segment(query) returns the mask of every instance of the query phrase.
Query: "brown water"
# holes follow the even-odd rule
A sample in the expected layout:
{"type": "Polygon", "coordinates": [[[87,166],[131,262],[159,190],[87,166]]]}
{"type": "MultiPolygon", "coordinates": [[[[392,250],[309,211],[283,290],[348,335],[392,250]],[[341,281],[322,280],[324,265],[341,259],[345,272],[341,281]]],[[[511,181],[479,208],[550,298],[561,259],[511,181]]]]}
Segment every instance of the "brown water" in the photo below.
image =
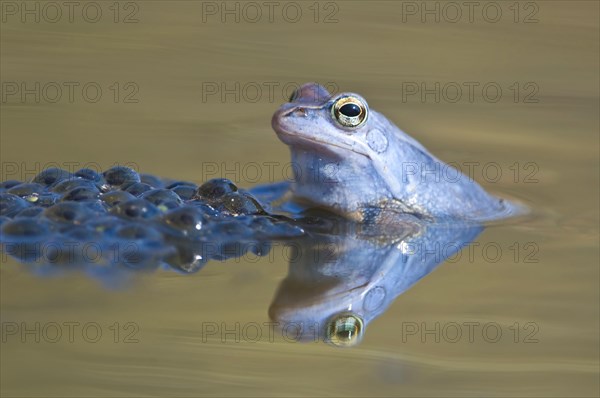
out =
{"type": "Polygon", "coordinates": [[[370,106],[383,113],[442,159],[463,165],[473,161],[474,178],[491,191],[520,198],[533,208],[532,217],[491,227],[478,237],[472,256],[441,266],[396,300],[385,313],[369,325],[361,345],[341,350],[322,343],[293,343],[276,334],[272,342],[265,333],[256,343],[248,335],[202,333],[207,324],[228,328],[269,321],[267,310],[279,283],[289,271],[281,249],[270,258],[211,263],[192,277],[165,272],[138,276],[128,287],[110,290],[81,273],[55,278],[37,277],[12,259],[1,260],[1,396],[267,396],[599,396],[599,163],[599,5],[594,1],[481,2],[469,23],[468,7],[457,20],[455,3],[440,2],[440,23],[427,14],[423,23],[419,12],[436,2],[342,1],[319,3],[316,24],[313,2],[285,3],[277,3],[271,23],[261,2],[262,19],[254,24],[256,8],[239,2],[240,18],[208,14],[221,6],[221,2],[177,1],[139,1],[118,3],[99,1],[86,8],[86,19],[94,20],[96,7],[103,12],[96,24],[82,18],[83,3],[74,10],[72,23],[63,4],[61,20],[52,24],[56,10],[39,1],[40,23],[30,14],[21,22],[22,2],[2,2],[1,51],[2,94],[1,135],[2,179],[29,178],[49,163],[101,166],[130,163],[143,172],[198,182],[221,174],[246,186],[283,178],[289,151],[270,130],[270,117],[285,95],[283,88],[314,80],[364,95],[370,106]],[[495,323],[503,334],[495,343],[478,328],[471,342],[465,334],[456,342],[434,328],[464,322],[495,323]],[[70,342],[64,322],[77,322],[80,328],[95,321],[103,334],[97,343],[77,327],[70,342]],[[234,91],[238,82],[240,96],[207,92],[224,84],[234,91]],[[495,263],[481,249],[492,244],[503,251],[495,263]],[[439,82],[439,103],[433,93],[421,98],[421,82],[434,89],[439,82]],[[39,103],[32,93],[21,98],[21,83],[34,90],[39,82],[39,103]],[[62,337],[53,340],[52,322],[61,325],[62,337]],[[405,334],[408,323],[420,329],[416,335],[405,334]],[[294,5],[303,12],[298,23],[287,22],[296,18],[294,5]],[[93,103],[94,87],[101,87],[102,95],[93,103]],[[75,82],[72,101],[65,82],[75,82]],[[496,17],[494,6],[503,11],[498,22],[488,22],[496,17]],[[19,325],[16,335],[7,333],[9,325],[19,325]],[[457,86],[463,89],[462,98],[454,102],[457,86]],[[268,84],[274,86],[274,98],[269,100],[268,84]],[[476,87],[470,100],[467,83],[476,87]],[[265,162],[275,162],[270,176],[265,162]],[[63,88],[60,99],[52,82],[63,88]],[[503,94],[493,103],[497,86],[503,94]]]}

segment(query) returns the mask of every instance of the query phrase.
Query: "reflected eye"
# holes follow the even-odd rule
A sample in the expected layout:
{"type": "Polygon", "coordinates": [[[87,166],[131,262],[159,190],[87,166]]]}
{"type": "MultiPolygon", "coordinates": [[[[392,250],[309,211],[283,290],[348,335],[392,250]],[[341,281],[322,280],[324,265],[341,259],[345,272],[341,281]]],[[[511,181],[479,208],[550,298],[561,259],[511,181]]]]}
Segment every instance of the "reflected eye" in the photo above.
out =
{"type": "Polygon", "coordinates": [[[349,96],[338,98],[332,108],[332,114],[336,121],[345,127],[358,127],[366,121],[368,113],[368,109],[365,103],[357,97],[349,96]]]}
{"type": "Polygon", "coordinates": [[[363,332],[363,322],[361,318],[351,313],[347,314],[338,315],[331,319],[327,327],[327,340],[337,346],[353,346],[362,338],[363,332]]]}

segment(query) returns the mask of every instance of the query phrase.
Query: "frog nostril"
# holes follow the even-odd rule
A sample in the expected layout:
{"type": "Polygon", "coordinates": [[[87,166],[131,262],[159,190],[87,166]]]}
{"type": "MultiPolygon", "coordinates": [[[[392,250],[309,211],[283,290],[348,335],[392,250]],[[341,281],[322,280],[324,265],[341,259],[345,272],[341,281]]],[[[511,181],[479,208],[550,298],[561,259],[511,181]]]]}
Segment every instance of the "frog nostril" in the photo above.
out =
{"type": "Polygon", "coordinates": [[[293,116],[298,116],[305,117],[307,116],[307,112],[306,108],[300,107],[294,107],[288,111],[283,115],[284,117],[293,116]]]}
{"type": "Polygon", "coordinates": [[[296,108],[293,113],[297,116],[307,117],[307,112],[305,108],[303,108],[299,107],[301,108],[296,108]]]}

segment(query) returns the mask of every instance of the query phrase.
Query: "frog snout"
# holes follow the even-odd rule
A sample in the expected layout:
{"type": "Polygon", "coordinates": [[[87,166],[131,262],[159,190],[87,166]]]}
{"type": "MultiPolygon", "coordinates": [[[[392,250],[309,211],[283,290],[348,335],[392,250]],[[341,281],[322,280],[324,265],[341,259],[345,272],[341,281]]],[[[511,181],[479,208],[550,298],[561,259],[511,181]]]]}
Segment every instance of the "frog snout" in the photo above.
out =
{"type": "Polygon", "coordinates": [[[303,117],[301,118],[308,116],[307,108],[303,106],[298,106],[298,104],[288,103],[281,106],[274,114],[272,120],[272,126],[275,131],[278,132],[285,129],[283,125],[288,125],[291,121],[293,125],[294,118],[303,117]]]}

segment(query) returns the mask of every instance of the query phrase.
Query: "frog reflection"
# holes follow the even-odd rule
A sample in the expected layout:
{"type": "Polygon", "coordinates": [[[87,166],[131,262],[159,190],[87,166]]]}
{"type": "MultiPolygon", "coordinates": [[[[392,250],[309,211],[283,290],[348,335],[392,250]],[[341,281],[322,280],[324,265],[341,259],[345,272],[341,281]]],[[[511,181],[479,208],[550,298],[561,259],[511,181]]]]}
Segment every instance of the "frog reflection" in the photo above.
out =
{"type": "Polygon", "coordinates": [[[270,318],[288,333],[292,330],[298,340],[312,340],[318,338],[337,346],[352,346],[360,341],[369,323],[386,310],[396,297],[411,287],[420,279],[432,272],[437,266],[467,245],[482,231],[483,227],[471,224],[456,225],[428,223],[408,219],[403,222],[394,224],[394,231],[366,226],[351,227],[340,233],[313,232],[311,238],[300,241],[290,256],[289,273],[279,286],[269,310],[270,318]]]}
{"type": "MultiPolygon", "coordinates": [[[[307,210],[294,223],[293,229],[286,232],[291,238],[285,241],[292,249],[287,277],[281,282],[269,310],[270,317],[276,322],[296,334],[293,338],[304,340],[322,339],[336,346],[352,346],[360,341],[369,323],[384,312],[397,297],[477,237],[483,229],[483,225],[460,223],[436,223],[425,221],[411,215],[395,215],[390,223],[381,222],[382,213],[373,213],[373,223],[356,223],[329,213],[307,210]],[[294,236],[293,231],[303,231],[294,236]]],[[[214,235],[213,241],[171,240],[177,243],[178,251],[170,254],[180,256],[188,252],[191,257],[178,260],[183,266],[174,267],[173,259],[166,257],[170,262],[158,262],[155,257],[163,254],[163,249],[171,247],[157,237],[147,240],[149,231],[127,229],[128,237],[144,237],[144,250],[119,257],[128,263],[114,261],[103,267],[98,262],[82,261],[77,263],[92,276],[110,287],[123,286],[134,273],[151,271],[163,267],[189,274],[199,271],[208,260],[223,260],[244,256],[249,250],[258,255],[267,255],[272,241],[266,235],[258,241],[254,230],[250,233],[224,234],[214,235]]],[[[29,240],[26,245],[14,245],[20,250],[11,254],[36,254],[36,240],[29,240]]],[[[64,266],[40,263],[33,269],[45,274],[64,270],[64,266]]],[[[278,226],[279,236],[283,236],[281,228],[291,226],[285,223],[278,226]]]]}

